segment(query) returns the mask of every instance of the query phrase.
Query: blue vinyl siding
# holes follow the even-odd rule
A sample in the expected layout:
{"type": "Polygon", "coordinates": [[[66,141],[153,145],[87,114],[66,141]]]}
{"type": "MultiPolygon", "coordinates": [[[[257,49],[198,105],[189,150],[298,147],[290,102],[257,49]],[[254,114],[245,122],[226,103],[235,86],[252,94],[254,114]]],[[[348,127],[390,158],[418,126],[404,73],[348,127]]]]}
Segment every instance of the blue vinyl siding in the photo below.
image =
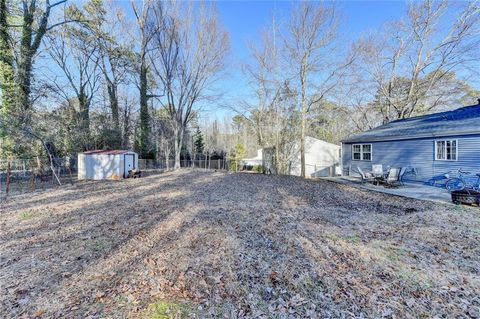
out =
{"type": "Polygon", "coordinates": [[[440,176],[448,172],[459,168],[474,173],[480,173],[480,135],[473,135],[469,136],[457,136],[391,141],[351,143],[342,143],[342,154],[343,174],[346,175],[358,176],[357,171],[357,166],[364,170],[371,171],[373,164],[383,164],[385,169],[387,166],[396,167],[411,166],[416,168],[418,173],[416,181],[425,182],[429,182],[433,178],[440,176]],[[435,160],[435,141],[445,139],[457,139],[458,157],[457,161],[441,161],[435,160]],[[360,161],[352,159],[352,144],[372,144],[372,161],[360,161]]]}

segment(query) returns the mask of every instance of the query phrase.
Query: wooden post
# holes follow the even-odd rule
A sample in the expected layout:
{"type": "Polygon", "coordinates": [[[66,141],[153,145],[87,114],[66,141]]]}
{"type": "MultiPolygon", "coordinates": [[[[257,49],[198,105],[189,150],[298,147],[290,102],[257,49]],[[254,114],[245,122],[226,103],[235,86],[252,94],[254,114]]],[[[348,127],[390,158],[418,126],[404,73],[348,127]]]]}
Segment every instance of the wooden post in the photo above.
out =
{"type": "Polygon", "coordinates": [[[30,182],[30,187],[32,192],[35,191],[36,185],[36,173],[33,169],[32,172],[30,182]]]}
{"type": "Polygon", "coordinates": [[[73,180],[71,168],[70,162],[70,158],[68,158],[68,169],[70,181],[71,185],[73,185],[73,180]]]}
{"type": "Polygon", "coordinates": [[[7,166],[6,184],[6,194],[5,198],[7,198],[9,193],[10,187],[10,180],[11,166],[10,161],[8,161],[7,166]]]}

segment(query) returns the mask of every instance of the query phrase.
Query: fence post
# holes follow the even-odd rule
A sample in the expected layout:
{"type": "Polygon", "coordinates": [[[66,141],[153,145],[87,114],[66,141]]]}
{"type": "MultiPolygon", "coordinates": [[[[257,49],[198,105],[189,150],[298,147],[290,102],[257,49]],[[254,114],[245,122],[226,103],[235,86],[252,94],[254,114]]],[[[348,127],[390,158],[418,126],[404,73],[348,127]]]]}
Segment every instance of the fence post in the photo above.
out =
{"type": "Polygon", "coordinates": [[[70,184],[73,185],[73,179],[71,167],[70,158],[68,158],[68,169],[70,181],[70,184]]]}
{"type": "Polygon", "coordinates": [[[11,165],[9,160],[7,163],[7,167],[6,184],[6,194],[5,198],[7,198],[9,193],[10,187],[10,181],[11,165]]]}
{"type": "Polygon", "coordinates": [[[32,192],[35,191],[36,185],[36,172],[34,171],[33,170],[31,174],[30,187],[32,192]]]}

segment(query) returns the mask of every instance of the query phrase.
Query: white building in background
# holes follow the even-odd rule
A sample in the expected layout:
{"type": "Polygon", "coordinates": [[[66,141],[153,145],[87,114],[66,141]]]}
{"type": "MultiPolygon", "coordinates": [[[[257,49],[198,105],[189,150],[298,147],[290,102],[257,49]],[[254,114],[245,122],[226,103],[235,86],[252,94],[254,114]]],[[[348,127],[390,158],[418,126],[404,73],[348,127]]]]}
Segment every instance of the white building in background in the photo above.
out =
{"type": "Polygon", "coordinates": [[[117,180],[128,177],[129,170],[138,169],[138,154],[132,151],[122,150],[112,150],[108,151],[102,150],[94,150],[78,154],[78,180],[99,180],[110,179],[117,180]]]}
{"type": "Polygon", "coordinates": [[[262,158],[263,150],[264,149],[259,149],[257,150],[257,154],[255,157],[242,159],[240,162],[241,165],[249,166],[262,165],[263,157],[262,158]]]}
{"type": "MultiPolygon", "coordinates": [[[[340,158],[341,146],[311,137],[307,136],[305,142],[305,147],[306,177],[321,177],[338,175],[341,173],[340,164],[340,158]]],[[[267,172],[275,173],[275,149],[271,147],[269,148],[261,149],[257,151],[257,156],[253,158],[242,159],[241,164],[248,166],[262,165],[267,172]]],[[[301,176],[300,154],[300,143],[296,142],[293,148],[293,159],[289,164],[289,175],[301,176]]]]}

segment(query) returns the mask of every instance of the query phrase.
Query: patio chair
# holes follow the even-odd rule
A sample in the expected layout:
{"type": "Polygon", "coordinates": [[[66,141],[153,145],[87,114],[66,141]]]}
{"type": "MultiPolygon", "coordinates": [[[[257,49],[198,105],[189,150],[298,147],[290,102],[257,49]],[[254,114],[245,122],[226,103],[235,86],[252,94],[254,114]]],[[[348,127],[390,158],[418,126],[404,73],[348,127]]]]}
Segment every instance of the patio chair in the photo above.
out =
{"type": "Polygon", "coordinates": [[[384,176],[383,165],[381,164],[375,164],[377,165],[372,165],[372,174],[376,177],[380,177],[384,176]]]}
{"type": "Polygon", "coordinates": [[[375,177],[369,172],[363,172],[363,170],[359,167],[357,167],[357,169],[361,177],[361,183],[364,184],[366,182],[373,182],[375,181],[375,177]]]}
{"type": "Polygon", "coordinates": [[[399,181],[402,186],[404,185],[403,178],[404,174],[406,173],[407,167],[401,167],[399,175],[399,181]]]}
{"type": "Polygon", "coordinates": [[[400,175],[401,169],[399,168],[390,168],[386,177],[382,180],[380,180],[381,183],[388,187],[393,187],[401,185],[400,179],[400,175]]]}

